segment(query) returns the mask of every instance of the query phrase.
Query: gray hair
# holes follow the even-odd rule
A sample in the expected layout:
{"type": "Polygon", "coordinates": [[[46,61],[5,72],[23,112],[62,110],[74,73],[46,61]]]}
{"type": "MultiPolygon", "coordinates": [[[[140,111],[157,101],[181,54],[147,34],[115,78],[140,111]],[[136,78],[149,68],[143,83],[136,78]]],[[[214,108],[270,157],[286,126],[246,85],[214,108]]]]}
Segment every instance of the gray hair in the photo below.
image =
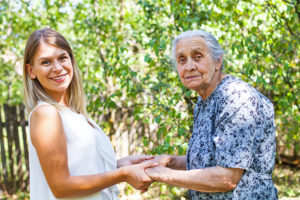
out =
{"type": "MultiPolygon", "coordinates": [[[[205,41],[205,43],[209,49],[211,53],[211,55],[215,61],[218,61],[222,55],[224,55],[225,52],[224,51],[220,45],[217,40],[211,33],[201,30],[191,30],[193,31],[188,31],[184,32],[179,35],[173,40],[172,44],[171,61],[175,68],[177,67],[177,65],[175,53],[175,49],[178,42],[183,39],[194,37],[202,37],[205,41]]],[[[223,63],[224,57],[222,57],[222,63],[221,70],[223,70],[224,63],[223,65],[223,63]]]]}

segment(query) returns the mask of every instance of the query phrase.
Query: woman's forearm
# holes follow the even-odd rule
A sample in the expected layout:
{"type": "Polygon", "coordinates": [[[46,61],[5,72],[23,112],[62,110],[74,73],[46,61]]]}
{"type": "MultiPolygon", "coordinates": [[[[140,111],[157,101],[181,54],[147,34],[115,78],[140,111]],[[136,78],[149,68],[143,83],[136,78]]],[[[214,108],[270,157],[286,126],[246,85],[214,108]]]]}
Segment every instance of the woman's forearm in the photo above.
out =
{"type": "Polygon", "coordinates": [[[61,179],[60,183],[59,185],[59,182],[55,182],[57,183],[52,185],[51,190],[55,197],[59,198],[74,197],[78,197],[88,195],[97,192],[121,182],[126,181],[126,171],[121,168],[119,169],[105,173],[93,175],[77,176],[69,176],[64,179],[61,179]]]}
{"type": "Polygon", "coordinates": [[[67,176],[58,178],[51,184],[49,184],[54,195],[59,198],[70,197],[82,196],[94,193],[95,192],[100,191],[106,188],[114,185],[121,182],[126,182],[136,189],[144,190],[154,181],[148,177],[145,173],[145,169],[158,166],[158,163],[152,162],[146,162],[148,163],[143,163],[122,167],[113,171],[108,172],[100,174],[87,175],[83,176],[67,176]]]}
{"type": "Polygon", "coordinates": [[[146,172],[152,179],[172,185],[198,191],[205,192],[226,192],[234,189],[238,183],[243,173],[242,169],[223,168],[218,166],[216,167],[206,168],[202,169],[190,170],[189,171],[185,170],[175,170],[168,168],[158,167],[156,171],[153,169],[147,169],[146,172]]]}

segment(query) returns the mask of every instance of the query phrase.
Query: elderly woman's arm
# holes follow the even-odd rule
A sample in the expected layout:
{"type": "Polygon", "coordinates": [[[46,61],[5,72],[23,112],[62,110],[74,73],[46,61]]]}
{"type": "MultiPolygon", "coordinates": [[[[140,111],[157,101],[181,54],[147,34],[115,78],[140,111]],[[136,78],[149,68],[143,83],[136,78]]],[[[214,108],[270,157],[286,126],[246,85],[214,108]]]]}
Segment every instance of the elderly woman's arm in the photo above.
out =
{"type": "Polygon", "coordinates": [[[156,181],[163,182],[171,185],[199,191],[204,192],[226,192],[235,189],[235,188],[242,176],[244,171],[243,169],[233,168],[224,168],[219,166],[201,169],[191,170],[188,171],[184,170],[176,170],[165,167],[159,166],[160,167],[149,168],[145,170],[146,174],[152,179],[156,181]]]}

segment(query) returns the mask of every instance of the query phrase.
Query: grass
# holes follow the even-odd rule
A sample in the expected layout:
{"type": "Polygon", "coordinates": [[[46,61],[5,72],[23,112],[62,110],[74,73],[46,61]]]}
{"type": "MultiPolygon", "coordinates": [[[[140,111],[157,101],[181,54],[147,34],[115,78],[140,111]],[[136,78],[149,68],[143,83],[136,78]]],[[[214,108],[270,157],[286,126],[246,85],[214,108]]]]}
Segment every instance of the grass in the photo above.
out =
{"type": "MultiPolygon", "coordinates": [[[[139,199],[148,200],[185,200],[186,198],[184,197],[186,190],[181,188],[173,187],[168,186],[160,183],[156,183],[152,184],[147,193],[142,194],[138,191],[135,190],[127,184],[123,183],[118,185],[121,192],[120,195],[120,200],[141,200],[139,199]]],[[[284,165],[276,165],[273,175],[273,180],[278,190],[279,200],[300,200],[300,168],[292,168],[288,166],[284,165]]],[[[9,195],[2,193],[0,189],[0,200],[29,200],[29,193],[19,192],[13,195],[9,195]]]]}

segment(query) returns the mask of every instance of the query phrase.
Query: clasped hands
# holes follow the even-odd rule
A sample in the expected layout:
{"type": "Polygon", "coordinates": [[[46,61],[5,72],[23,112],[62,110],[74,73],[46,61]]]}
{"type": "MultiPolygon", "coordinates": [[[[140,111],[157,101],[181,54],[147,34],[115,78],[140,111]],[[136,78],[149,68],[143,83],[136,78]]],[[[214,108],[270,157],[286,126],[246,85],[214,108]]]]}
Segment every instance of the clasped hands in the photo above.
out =
{"type": "Polygon", "coordinates": [[[141,192],[145,192],[147,191],[149,186],[155,181],[159,181],[164,177],[162,176],[167,176],[166,170],[167,171],[168,170],[167,166],[170,161],[171,161],[171,157],[167,155],[160,155],[155,157],[153,156],[139,155],[141,156],[128,156],[118,160],[117,165],[118,168],[122,168],[127,171],[127,176],[125,181],[129,183],[130,185],[136,189],[143,191],[141,192]]]}

